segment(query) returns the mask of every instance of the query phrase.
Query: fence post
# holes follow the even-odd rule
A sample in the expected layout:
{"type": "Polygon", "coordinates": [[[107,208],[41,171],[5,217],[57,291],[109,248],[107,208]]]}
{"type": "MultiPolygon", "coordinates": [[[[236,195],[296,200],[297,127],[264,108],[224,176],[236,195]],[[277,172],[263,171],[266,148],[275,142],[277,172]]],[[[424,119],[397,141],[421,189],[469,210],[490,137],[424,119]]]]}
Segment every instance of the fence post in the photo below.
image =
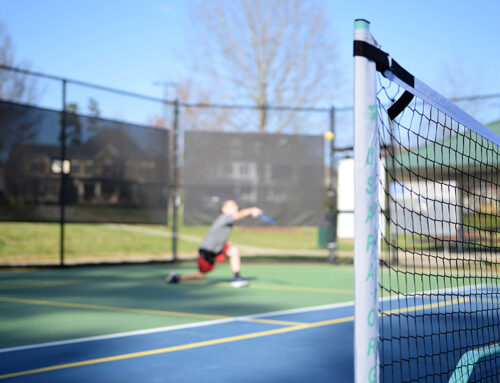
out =
{"type": "Polygon", "coordinates": [[[328,261],[331,263],[335,263],[337,256],[337,223],[336,200],[336,196],[334,183],[335,147],[335,109],[332,105],[329,116],[330,124],[330,131],[332,135],[332,138],[329,142],[329,185],[328,192],[329,202],[328,243],[328,261]]]}
{"type": "Polygon", "coordinates": [[[66,98],[67,80],[63,78],[62,83],[62,104],[61,127],[61,145],[60,149],[61,173],[60,200],[60,266],[64,266],[65,238],[65,202],[66,180],[66,175],[64,170],[64,166],[66,158],[66,127],[67,123],[66,108],[66,98]]]}
{"type": "Polygon", "coordinates": [[[172,248],[173,258],[174,262],[178,260],[178,208],[180,204],[180,201],[178,189],[179,183],[178,179],[179,157],[179,128],[178,124],[179,112],[179,101],[180,100],[176,99],[174,105],[173,137],[173,170],[172,195],[173,199],[172,203],[173,209],[172,240],[172,248]]]}

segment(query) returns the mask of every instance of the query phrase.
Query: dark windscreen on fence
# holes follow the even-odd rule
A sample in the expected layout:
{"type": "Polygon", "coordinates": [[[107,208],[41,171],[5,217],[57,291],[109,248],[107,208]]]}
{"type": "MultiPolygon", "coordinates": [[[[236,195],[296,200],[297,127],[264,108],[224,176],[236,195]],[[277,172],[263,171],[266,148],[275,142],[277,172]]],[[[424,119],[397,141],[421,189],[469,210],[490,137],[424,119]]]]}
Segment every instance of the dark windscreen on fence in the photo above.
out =
{"type": "Polygon", "coordinates": [[[51,172],[51,160],[60,157],[60,113],[0,101],[0,221],[59,221],[59,206],[60,176],[51,172]]]}
{"type": "Polygon", "coordinates": [[[66,112],[66,163],[61,163],[61,135],[62,113],[0,101],[0,221],[60,221],[60,207],[61,171],[68,172],[65,183],[65,217],[67,222],[162,223],[166,223],[168,188],[168,131],[66,112]]]}
{"type": "MultiPolygon", "coordinates": [[[[189,225],[210,224],[220,211],[221,202],[228,199],[234,199],[241,207],[258,206],[264,210],[264,214],[276,220],[279,225],[296,226],[318,225],[322,222],[325,212],[324,165],[323,137],[299,135],[244,133],[230,133],[191,131],[185,133],[183,182],[184,190],[184,224],[189,225]]],[[[246,218],[242,224],[257,224],[258,222],[246,218]]]]}

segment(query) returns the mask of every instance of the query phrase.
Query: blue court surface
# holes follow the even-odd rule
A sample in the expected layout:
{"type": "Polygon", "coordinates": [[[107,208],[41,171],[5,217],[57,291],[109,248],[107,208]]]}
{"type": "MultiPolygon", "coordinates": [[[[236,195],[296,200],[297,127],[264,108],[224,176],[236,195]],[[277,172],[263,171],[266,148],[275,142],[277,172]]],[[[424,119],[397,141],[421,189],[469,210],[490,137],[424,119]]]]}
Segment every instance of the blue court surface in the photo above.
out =
{"type": "Polygon", "coordinates": [[[227,319],[105,336],[19,347],[0,350],[0,379],[15,382],[266,382],[353,382],[353,303],[347,303],[227,319]]]}
{"type": "MultiPolygon", "coordinates": [[[[346,302],[312,307],[277,311],[263,314],[221,317],[204,321],[140,330],[0,349],[0,380],[12,382],[279,382],[354,382],[353,322],[353,302],[346,302]]],[[[380,302],[379,324],[380,338],[380,382],[473,382],[485,377],[494,383],[500,366],[500,326],[499,319],[500,298],[495,286],[480,285],[382,298],[380,302]]],[[[22,300],[22,303],[64,304],[55,302],[22,300]]],[[[21,302],[20,298],[2,298],[6,300],[21,302]]],[[[102,309],[107,306],[91,306],[102,309]]]]}
{"type": "Polygon", "coordinates": [[[496,286],[478,285],[412,294],[402,297],[382,300],[381,304],[383,315],[379,322],[380,350],[380,382],[442,382],[459,383],[484,381],[491,382],[498,382],[497,371],[500,371],[500,323],[499,319],[500,295],[496,286]]]}

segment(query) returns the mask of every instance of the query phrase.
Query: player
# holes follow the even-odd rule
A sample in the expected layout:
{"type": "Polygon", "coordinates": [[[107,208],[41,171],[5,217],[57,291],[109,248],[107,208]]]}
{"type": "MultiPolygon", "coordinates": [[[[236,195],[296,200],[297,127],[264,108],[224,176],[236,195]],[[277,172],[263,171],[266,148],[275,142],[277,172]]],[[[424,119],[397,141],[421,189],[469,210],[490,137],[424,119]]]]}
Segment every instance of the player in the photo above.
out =
{"type": "Polygon", "coordinates": [[[206,273],[212,271],[215,267],[215,261],[223,262],[227,255],[230,259],[230,263],[234,276],[231,282],[231,287],[240,287],[247,286],[249,282],[240,277],[240,256],[239,249],[227,241],[233,227],[234,222],[249,216],[256,218],[263,212],[260,208],[253,207],[240,210],[236,202],[232,200],[226,200],[221,207],[221,213],[213,223],[208,233],[199,245],[198,267],[199,271],[195,273],[185,274],[179,274],[173,270],[166,278],[166,283],[178,283],[185,280],[204,279],[206,273]]]}

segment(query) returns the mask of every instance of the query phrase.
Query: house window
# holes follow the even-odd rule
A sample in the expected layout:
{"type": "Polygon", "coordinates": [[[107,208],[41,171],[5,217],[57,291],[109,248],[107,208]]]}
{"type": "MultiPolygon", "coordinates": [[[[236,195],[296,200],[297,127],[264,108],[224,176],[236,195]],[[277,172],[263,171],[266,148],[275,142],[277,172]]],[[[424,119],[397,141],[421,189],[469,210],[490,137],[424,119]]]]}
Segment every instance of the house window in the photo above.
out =
{"type": "Polygon", "coordinates": [[[75,160],[71,160],[71,169],[73,174],[79,174],[81,171],[81,166],[80,161],[75,160]]]}
{"type": "Polygon", "coordinates": [[[41,161],[33,161],[31,165],[31,171],[34,173],[39,173],[37,174],[44,173],[46,169],[45,163],[41,161]]]}
{"type": "Polygon", "coordinates": [[[84,198],[85,200],[89,200],[93,199],[95,193],[94,192],[95,188],[94,187],[94,183],[88,182],[87,181],[84,185],[84,198]]]}
{"type": "Polygon", "coordinates": [[[95,169],[95,167],[93,161],[87,161],[85,165],[85,169],[84,173],[88,176],[90,176],[94,175],[95,169]]]}

